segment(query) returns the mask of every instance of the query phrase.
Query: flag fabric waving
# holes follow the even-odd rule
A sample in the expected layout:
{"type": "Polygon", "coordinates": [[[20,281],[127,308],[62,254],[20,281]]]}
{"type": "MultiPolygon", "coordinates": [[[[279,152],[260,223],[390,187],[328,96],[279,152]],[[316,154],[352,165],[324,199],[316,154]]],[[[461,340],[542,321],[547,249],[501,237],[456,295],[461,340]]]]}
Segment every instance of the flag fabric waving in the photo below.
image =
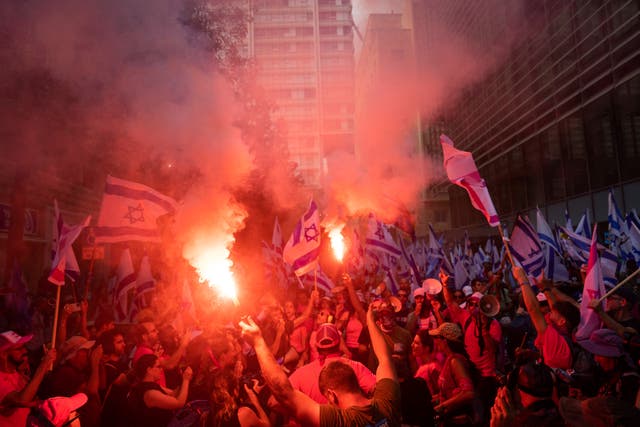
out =
{"type": "Polygon", "coordinates": [[[136,278],[129,248],[125,248],[122,252],[119,265],[117,271],[117,277],[113,299],[114,315],[116,322],[124,322],[129,321],[131,299],[128,297],[135,291],[136,285],[136,278]]]}
{"type": "Polygon", "coordinates": [[[553,248],[559,255],[561,252],[560,247],[558,243],[555,238],[555,236],[540,210],[537,208],[536,215],[537,227],[537,231],[540,241],[545,244],[553,248]]]}
{"type": "Polygon", "coordinates": [[[400,248],[393,239],[385,224],[377,220],[373,214],[369,215],[366,240],[365,242],[369,249],[378,250],[396,257],[401,256],[401,250],[400,248]]]}
{"type": "Polygon", "coordinates": [[[65,284],[65,271],[70,271],[75,272],[79,277],[79,267],[73,249],[72,245],[82,231],[90,222],[91,216],[88,216],[83,223],[73,226],[64,223],[58,207],[57,200],[54,200],[54,205],[55,221],[53,233],[53,254],[52,269],[48,279],[52,283],[61,286],[65,284]]]}
{"type": "Polygon", "coordinates": [[[597,233],[596,232],[597,225],[595,225],[590,246],[589,258],[583,290],[582,299],[580,306],[581,320],[576,332],[576,340],[582,340],[589,339],[592,332],[601,327],[601,321],[599,315],[593,310],[588,307],[591,301],[602,297],[605,293],[605,289],[596,240],[597,233]]]}
{"type": "Polygon", "coordinates": [[[283,251],[283,257],[286,262],[291,265],[296,275],[300,276],[318,267],[318,261],[320,250],[320,245],[321,233],[319,219],[319,213],[315,202],[312,200],[307,211],[297,223],[292,234],[287,242],[283,251]]]}
{"type": "Polygon", "coordinates": [[[520,215],[518,215],[516,219],[510,239],[509,245],[512,255],[515,259],[522,267],[529,276],[534,277],[539,277],[542,273],[545,265],[545,261],[543,249],[537,233],[527,218],[520,215]]]}
{"type": "Polygon", "coordinates": [[[485,182],[481,177],[471,153],[459,150],[454,147],[453,142],[444,134],[440,136],[440,141],[442,146],[444,159],[444,166],[448,177],[451,182],[463,188],[468,192],[472,205],[484,215],[490,226],[495,227],[499,225],[499,218],[490,196],[488,189],[485,182]]]}
{"type": "Polygon", "coordinates": [[[95,230],[95,239],[97,243],[111,243],[129,241],[138,241],[159,242],[160,238],[157,228],[157,220],[160,216],[176,212],[177,204],[175,200],[145,185],[108,176],[107,179],[97,226],[95,230]]]}

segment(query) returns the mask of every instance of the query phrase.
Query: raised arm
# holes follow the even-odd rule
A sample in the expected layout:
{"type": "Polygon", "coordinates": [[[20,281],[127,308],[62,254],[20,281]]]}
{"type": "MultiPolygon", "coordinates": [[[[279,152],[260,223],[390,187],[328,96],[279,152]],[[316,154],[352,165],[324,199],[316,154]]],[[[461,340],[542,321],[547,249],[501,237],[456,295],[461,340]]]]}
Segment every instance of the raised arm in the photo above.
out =
{"type": "Polygon", "coordinates": [[[529,283],[528,277],[522,268],[514,266],[512,270],[514,277],[520,286],[521,288],[524,302],[533,324],[538,334],[541,335],[546,331],[547,325],[543,314],[540,309],[540,307],[535,294],[529,283]]]}
{"type": "Polygon", "coordinates": [[[317,290],[313,290],[311,293],[308,304],[303,313],[298,317],[293,320],[293,328],[297,328],[299,326],[309,318],[312,312],[314,305],[319,298],[319,293],[317,290]]]}
{"type": "Polygon", "coordinates": [[[376,372],[376,380],[379,381],[384,378],[388,378],[398,382],[397,377],[392,359],[392,355],[381,330],[375,321],[374,310],[373,304],[371,304],[366,314],[367,320],[367,325],[370,337],[372,348],[379,362],[376,372]]]}
{"type": "Polygon", "coordinates": [[[448,308],[451,314],[451,318],[458,319],[461,313],[462,309],[454,298],[450,289],[450,277],[441,270],[439,277],[443,286],[443,295],[448,308]]]}
{"type": "Polygon", "coordinates": [[[36,369],[32,378],[22,390],[12,392],[6,395],[0,403],[7,406],[28,406],[34,400],[37,391],[45,375],[49,370],[56,358],[56,349],[48,349],[41,362],[36,369]]]}
{"type": "Polygon", "coordinates": [[[262,374],[266,382],[277,401],[297,418],[299,422],[304,425],[319,426],[320,416],[320,406],[309,397],[294,389],[286,375],[282,369],[277,363],[265,341],[258,326],[250,316],[239,323],[246,340],[253,345],[259,362],[262,374]]]}

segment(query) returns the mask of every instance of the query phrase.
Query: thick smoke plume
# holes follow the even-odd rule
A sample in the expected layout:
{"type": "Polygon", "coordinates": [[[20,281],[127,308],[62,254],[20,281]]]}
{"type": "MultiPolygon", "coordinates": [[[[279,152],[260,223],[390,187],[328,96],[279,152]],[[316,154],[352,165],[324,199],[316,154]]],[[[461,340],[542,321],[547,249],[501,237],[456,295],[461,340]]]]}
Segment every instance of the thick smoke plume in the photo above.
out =
{"type": "MultiPolygon", "coordinates": [[[[359,90],[356,111],[356,154],[337,153],[330,156],[328,160],[330,174],[327,181],[330,211],[330,217],[372,211],[383,220],[392,222],[408,210],[415,215],[419,209],[420,191],[436,179],[443,177],[439,144],[424,144],[425,149],[418,148],[418,133],[430,125],[438,125],[441,112],[460,100],[464,89],[486,78],[505,57],[524,32],[526,27],[519,2],[511,2],[507,5],[496,0],[482,3],[493,12],[479,16],[474,28],[459,27],[461,23],[451,19],[450,11],[466,2],[413,1],[414,7],[427,10],[427,19],[420,22],[412,34],[412,21],[409,17],[409,2],[402,0],[353,0],[353,19],[364,39],[364,44],[356,38],[357,86],[367,85],[366,91],[359,90]],[[398,23],[397,29],[382,36],[374,47],[379,59],[370,63],[371,69],[362,65],[367,54],[367,47],[375,38],[370,26],[372,14],[388,14],[395,13],[398,23]],[[366,82],[371,74],[378,77],[366,82]]],[[[475,2],[467,2],[466,7],[473,6],[475,2]]]]}
{"type": "MultiPolygon", "coordinates": [[[[242,185],[252,167],[252,158],[233,123],[237,109],[233,94],[223,78],[217,74],[212,54],[194,45],[180,18],[185,3],[178,0],[153,1],[137,0],[64,0],[59,1],[29,0],[3,2],[0,11],[3,18],[0,35],[6,42],[2,55],[8,67],[2,72],[6,93],[19,92],[20,79],[36,70],[56,86],[69,93],[69,107],[59,117],[33,107],[37,102],[28,104],[31,120],[4,122],[3,128],[11,127],[13,143],[21,148],[13,152],[14,159],[24,168],[34,170],[49,167],[53,170],[63,157],[68,170],[90,170],[82,154],[91,150],[99,152],[97,161],[108,160],[108,172],[121,178],[144,181],[147,176],[163,175],[171,188],[157,188],[181,201],[182,208],[176,222],[176,234],[184,239],[183,253],[192,260],[200,245],[218,245],[223,247],[213,253],[225,253],[225,246],[231,245],[232,235],[244,226],[247,211],[234,200],[231,190],[242,185]],[[72,139],[68,133],[58,137],[48,130],[55,128],[57,119],[82,129],[72,139]],[[141,172],[141,165],[146,165],[147,175],[141,172]]],[[[43,92],[44,104],[51,93],[43,92]]]]}

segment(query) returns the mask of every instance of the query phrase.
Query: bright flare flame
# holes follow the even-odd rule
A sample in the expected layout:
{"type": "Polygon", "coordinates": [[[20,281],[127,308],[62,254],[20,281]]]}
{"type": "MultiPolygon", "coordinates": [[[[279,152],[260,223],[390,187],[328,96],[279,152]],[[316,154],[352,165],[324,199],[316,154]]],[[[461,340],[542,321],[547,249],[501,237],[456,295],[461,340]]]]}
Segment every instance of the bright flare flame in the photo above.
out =
{"type": "Polygon", "coordinates": [[[223,247],[210,246],[201,248],[199,254],[195,255],[190,261],[195,268],[200,278],[200,282],[206,282],[211,287],[215,288],[221,296],[231,299],[237,307],[239,303],[237,293],[237,287],[231,268],[233,265],[232,261],[228,259],[229,254],[229,250],[223,247]]]}
{"type": "Polygon", "coordinates": [[[343,256],[344,256],[345,248],[344,238],[341,232],[345,225],[341,225],[336,227],[329,231],[329,237],[331,242],[331,246],[335,257],[338,261],[342,262],[343,256]]]}

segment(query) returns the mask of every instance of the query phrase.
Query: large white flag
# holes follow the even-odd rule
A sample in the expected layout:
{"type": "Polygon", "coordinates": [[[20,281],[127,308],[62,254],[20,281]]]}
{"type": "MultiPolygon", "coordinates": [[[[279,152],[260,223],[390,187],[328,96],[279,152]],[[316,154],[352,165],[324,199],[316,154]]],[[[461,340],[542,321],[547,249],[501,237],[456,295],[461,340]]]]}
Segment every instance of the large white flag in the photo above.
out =
{"type": "Polygon", "coordinates": [[[596,237],[597,224],[593,231],[586,275],[580,307],[581,320],[576,332],[576,340],[580,340],[589,339],[592,332],[601,327],[601,321],[599,316],[594,310],[589,309],[589,305],[592,300],[601,298],[605,293],[604,281],[599,258],[596,237]]]}
{"type": "Polygon", "coordinates": [[[443,151],[444,162],[444,166],[449,179],[453,183],[463,188],[468,192],[472,205],[484,215],[490,226],[495,227],[499,225],[499,218],[484,180],[480,175],[471,153],[456,149],[453,144],[453,141],[445,135],[441,135],[440,140],[443,151]]]}
{"type": "Polygon", "coordinates": [[[128,241],[144,241],[159,242],[160,238],[157,228],[157,218],[163,215],[176,212],[177,204],[175,200],[158,192],[150,187],[137,183],[108,176],[107,179],[97,226],[95,229],[96,243],[110,243],[128,241]]]}
{"type": "Polygon", "coordinates": [[[79,274],[79,267],[73,249],[72,245],[82,231],[90,222],[91,216],[87,216],[83,223],[73,226],[65,224],[59,210],[57,200],[54,200],[54,210],[55,212],[53,234],[53,254],[52,269],[48,278],[51,283],[61,286],[65,284],[65,270],[71,271],[79,274]]]}
{"type": "Polygon", "coordinates": [[[300,276],[317,268],[320,249],[320,245],[321,233],[319,219],[319,213],[315,202],[312,200],[308,209],[296,225],[292,234],[287,242],[283,251],[283,257],[286,262],[291,265],[296,275],[300,276]]]}

